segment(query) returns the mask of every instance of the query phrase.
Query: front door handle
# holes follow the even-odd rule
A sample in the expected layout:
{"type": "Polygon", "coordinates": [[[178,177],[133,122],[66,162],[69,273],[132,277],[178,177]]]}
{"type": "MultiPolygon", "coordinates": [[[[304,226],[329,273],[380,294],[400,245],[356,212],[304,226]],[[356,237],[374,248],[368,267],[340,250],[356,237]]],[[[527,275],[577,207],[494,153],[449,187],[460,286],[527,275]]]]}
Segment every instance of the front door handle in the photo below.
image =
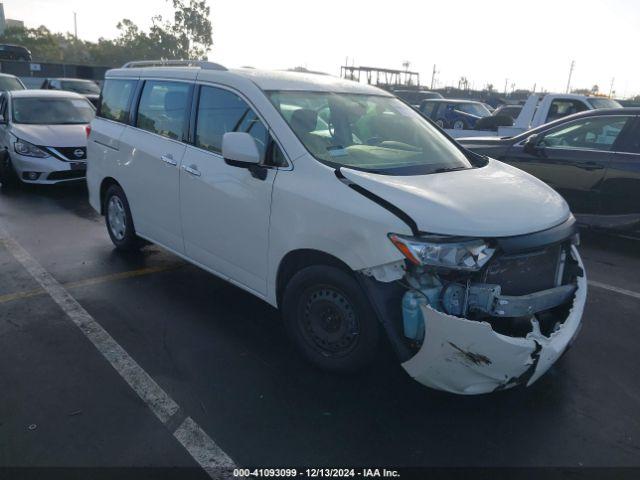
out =
{"type": "Polygon", "coordinates": [[[177,161],[172,158],[174,157],[170,154],[165,154],[161,156],[161,160],[166,163],[171,165],[175,166],[177,165],[177,161]]]}
{"type": "Polygon", "coordinates": [[[190,174],[196,176],[201,176],[201,174],[199,170],[193,166],[183,166],[184,171],[185,171],[190,174]]]}
{"type": "Polygon", "coordinates": [[[584,166],[582,168],[589,171],[598,170],[604,169],[604,166],[595,162],[589,161],[590,162],[585,162],[584,166]]]}

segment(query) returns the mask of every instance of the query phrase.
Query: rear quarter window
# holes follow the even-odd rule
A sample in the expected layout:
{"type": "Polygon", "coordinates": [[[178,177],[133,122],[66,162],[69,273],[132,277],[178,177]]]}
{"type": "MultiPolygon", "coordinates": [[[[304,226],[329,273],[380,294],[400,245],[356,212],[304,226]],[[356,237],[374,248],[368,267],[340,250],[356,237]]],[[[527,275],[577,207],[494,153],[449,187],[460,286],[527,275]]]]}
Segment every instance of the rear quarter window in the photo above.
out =
{"type": "Polygon", "coordinates": [[[128,119],[132,95],[135,90],[137,84],[137,80],[131,80],[107,79],[104,83],[97,116],[118,122],[126,123],[128,119]]]}

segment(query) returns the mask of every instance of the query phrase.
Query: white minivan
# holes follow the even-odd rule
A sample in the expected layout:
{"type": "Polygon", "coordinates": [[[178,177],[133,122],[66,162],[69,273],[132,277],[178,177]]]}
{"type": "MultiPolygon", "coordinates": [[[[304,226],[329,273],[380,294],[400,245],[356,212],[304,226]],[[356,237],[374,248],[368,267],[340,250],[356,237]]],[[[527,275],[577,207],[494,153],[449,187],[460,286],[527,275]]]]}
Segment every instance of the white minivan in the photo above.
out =
{"type": "Polygon", "coordinates": [[[478,394],[534,383],[562,355],[579,330],[586,297],[586,277],[577,249],[577,225],[564,200],[543,182],[513,167],[467,151],[409,106],[384,90],[324,75],[225,68],[209,62],[133,62],[107,73],[97,114],[89,133],[87,179],[91,205],[105,216],[109,236],[118,249],[137,249],[148,240],[253,294],[281,310],[287,332],[304,357],[323,369],[340,372],[354,372],[371,362],[385,336],[407,372],[423,385],[455,393],[478,394]]]}

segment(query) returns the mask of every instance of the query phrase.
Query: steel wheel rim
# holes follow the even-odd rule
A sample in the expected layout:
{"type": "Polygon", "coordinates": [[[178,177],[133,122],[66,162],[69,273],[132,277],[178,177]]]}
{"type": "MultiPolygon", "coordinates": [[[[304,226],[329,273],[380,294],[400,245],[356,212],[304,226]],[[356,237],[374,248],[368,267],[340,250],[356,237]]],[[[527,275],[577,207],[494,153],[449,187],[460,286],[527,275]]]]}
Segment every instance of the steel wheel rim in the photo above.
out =
{"type": "Polygon", "coordinates": [[[113,196],[109,199],[107,211],[107,216],[110,229],[115,238],[120,241],[124,239],[126,232],[126,215],[123,203],[118,196],[113,196]]]}
{"type": "Polygon", "coordinates": [[[456,129],[464,129],[464,123],[461,121],[456,121],[455,123],[454,121],[453,128],[456,129]]]}
{"type": "Polygon", "coordinates": [[[307,343],[323,356],[328,357],[342,357],[348,354],[356,347],[360,333],[360,325],[355,311],[350,301],[340,291],[328,286],[323,286],[309,291],[302,306],[302,334],[307,343]]]}

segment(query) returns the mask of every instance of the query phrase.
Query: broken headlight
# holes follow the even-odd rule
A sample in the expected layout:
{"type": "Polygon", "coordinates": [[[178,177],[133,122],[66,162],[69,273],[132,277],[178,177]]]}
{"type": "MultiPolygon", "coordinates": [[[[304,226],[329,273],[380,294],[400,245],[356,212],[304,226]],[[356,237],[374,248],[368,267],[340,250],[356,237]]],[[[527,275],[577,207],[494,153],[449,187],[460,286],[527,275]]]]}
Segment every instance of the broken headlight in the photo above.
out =
{"type": "Polygon", "coordinates": [[[489,247],[486,242],[480,239],[464,239],[442,236],[435,236],[413,237],[394,234],[388,234],[392,242],[408,260],[416,265],[424,265],[445,268],[472,271],[480,270],[490,259],[496,250],[489,247]]]}

